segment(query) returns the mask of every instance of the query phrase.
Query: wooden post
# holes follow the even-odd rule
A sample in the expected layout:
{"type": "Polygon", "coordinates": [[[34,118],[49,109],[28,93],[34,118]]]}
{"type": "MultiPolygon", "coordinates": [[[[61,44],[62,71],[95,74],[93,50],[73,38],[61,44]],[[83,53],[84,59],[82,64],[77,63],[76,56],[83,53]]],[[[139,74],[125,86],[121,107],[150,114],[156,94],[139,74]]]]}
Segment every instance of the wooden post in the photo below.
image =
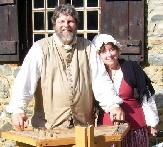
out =
{"type": "Polygon", "coordinates": [[[87,128],[86,127],[76,126],[75,129],[75,139],[76,147],[88,147],[87,144],[87,128]]]}
{"type": "Polygon", "coordinates": [[[89,147],[94,147],[94,127],[92,126],[88,126],[87,129],[87,134],[88,144],[87,142],[88,146],[89,147]]]}

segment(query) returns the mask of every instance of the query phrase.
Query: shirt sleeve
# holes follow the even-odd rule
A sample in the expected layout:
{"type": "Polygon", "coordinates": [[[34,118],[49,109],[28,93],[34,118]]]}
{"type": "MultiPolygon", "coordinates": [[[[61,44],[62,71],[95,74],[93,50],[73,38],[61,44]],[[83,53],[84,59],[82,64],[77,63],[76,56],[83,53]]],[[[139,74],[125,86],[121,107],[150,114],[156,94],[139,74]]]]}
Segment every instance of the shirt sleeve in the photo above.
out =
{"type": "Polygon", "coordinates": [[[109,112],[112,108],[119,107],[119,103],[120,104],[123,102],[121,98],[119,97],[114,89],[112,82],[105,68],[104,64],[97,53],[94,45],[92,43],[91,48],[90,63],[92,75],[92,86],[95,98],[99,103],[99,104],[105,112],[109,112]]]}
{"type": "Polygon", "coordinates": [[[32,98],[34,94],[37,84],[39,77],[40,79],[41,74],[42,58],[43,54],[41,49],[38,43],[34,43],[34,44],[29,51],[24,60],[19,72],[18,73],[14,82],[14,84],[12,90],[12,94],[11,99],[9,104],[6,108],[6,111],[9,113],[24,113],[25,110],[26,112],[26,108],[29,102],[32,98]]]}
{"type": "Polygon", "coordinates": [[[147,97],[145,96],[143,97],[143,101],[142,106],[145,117],[146,122],[147,126],[156,127],[158,125],[159,121],[158,113],[155,101],[155,95],[152,95],[147,101],[147,97]]]}

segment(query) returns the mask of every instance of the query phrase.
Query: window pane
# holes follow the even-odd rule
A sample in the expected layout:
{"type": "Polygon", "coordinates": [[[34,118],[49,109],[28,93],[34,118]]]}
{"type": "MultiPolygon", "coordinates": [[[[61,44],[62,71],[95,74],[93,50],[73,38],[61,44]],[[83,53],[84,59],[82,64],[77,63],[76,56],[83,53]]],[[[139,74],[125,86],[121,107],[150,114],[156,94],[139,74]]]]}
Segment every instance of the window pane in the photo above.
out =
{"type": "Polygon", "coordinates": [[[34,30],[44,30],[45,29],[44,26],[44,13],[42,12],[35,12],[34,15],[34,30]]]}
{"type": "Polygon", "coordinates": [[[41,39],[45,37],[45,35],[43,34],[34,34],[34,42],[41,39]]]}
{"type": "Polygon", "coordinates": [[[98,7],[98,0],[87,0],[87,6],[90,7],[98,7]]]}
{"type": "Polygon", "coordinates": [[[34,0],[34,8],[44,8],[44,0],[34,0]]]}
{"type": "Polygon", "coordinates": [[[83,0],[72,0],[72,5],[74,5],[74,7],[83,7],[83,0]]]}
{"type": "Polygon", "coordinates": [[[85,12],[81,11],[78,11],[79,17],[79,18],[78,30],[83,30],[84,26],[84,17],[83,13],[85,12]]]}
{"type": "Polygon", "coordinates": [[[48,0],[47,2],[48,8],[53,8],[57,6],[58,4],[58,0],[48,0]]]}
{"type": "Polygon", "coordinates": [[[51,12],[48,12],[48,30],[53,30],[53,26],[52,23],[51,18],[53,14],[52,10],[51,12]]]}
{"type": "Polygon", "coordinates": [[[97,33],[88,33],[87,35],[87,39],[91,40],[91,42],[96,34],[97,36],[97,33]]]}
{"type": "Polygon", "coordinates": [[[49,33],[48,36],[49,37],[53,35],[54,34],[49,33]]]}
{"type": "Polygon", "coordinates": [[[84,37],[84,34],[77,34],[78,37],[84,37]]]}
{"type": "Polygon", "coordinates": [[[87,28],[89,30],[98,30],[98,11],[88,11],[87,14],[88,12],[87,17],[87,23],[88,21],[87,28]]]}
{"type": "Polygon", "coordinates": [[[66,5],[67,3],[71,4],[71,0],[65,0],[66,5]]]}

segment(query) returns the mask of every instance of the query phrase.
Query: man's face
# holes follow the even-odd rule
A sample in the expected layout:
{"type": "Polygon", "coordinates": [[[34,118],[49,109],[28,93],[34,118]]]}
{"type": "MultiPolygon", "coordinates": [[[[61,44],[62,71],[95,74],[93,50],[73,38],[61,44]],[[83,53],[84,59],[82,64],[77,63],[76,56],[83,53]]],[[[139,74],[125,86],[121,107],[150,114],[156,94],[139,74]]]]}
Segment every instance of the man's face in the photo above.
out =
{"type": "Polygon", "coordinates": [[[76,34],[77,30],[77,25],[75,20],[72,16],[68,15],[66,15],[60,14],[59,18],[56,19],[56,25],[54,27],[55,31],[57,35],[61,40],[63,43],[64,44],[70,44],[73,40],[76,34]]]}

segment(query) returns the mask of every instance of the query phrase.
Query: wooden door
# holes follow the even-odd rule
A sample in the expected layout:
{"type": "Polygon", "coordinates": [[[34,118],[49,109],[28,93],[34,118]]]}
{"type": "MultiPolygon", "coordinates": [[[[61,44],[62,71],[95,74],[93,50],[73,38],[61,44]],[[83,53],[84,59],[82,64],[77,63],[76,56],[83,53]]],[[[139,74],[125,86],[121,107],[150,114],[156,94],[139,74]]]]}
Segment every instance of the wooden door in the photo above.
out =
{"type": "Polygon", "coordinates": [[[128,60],[143,61],[144,59],[144,0],[101,0],[101,33],[107,33],[114,36],[121,44],[122,46],[122,53],[121,57],[126,59],[128,60]]]}
{"type": "Polygon", "coordinates": [[[19,60],[18,47],[19,42],[18,39],[18,25],[17,12],[17,8],[16,1],[12,0],[1,0],[0,3],[0,61],[17,61],[19,60]]]}
{"type": "Polygon", "coordinates": [[[7,62],[18,62],[22,61],[32,43],[32,26],[31,19],[32,21],[31,8],[31,0],[0,0],[0,61],[7,62]]]}

